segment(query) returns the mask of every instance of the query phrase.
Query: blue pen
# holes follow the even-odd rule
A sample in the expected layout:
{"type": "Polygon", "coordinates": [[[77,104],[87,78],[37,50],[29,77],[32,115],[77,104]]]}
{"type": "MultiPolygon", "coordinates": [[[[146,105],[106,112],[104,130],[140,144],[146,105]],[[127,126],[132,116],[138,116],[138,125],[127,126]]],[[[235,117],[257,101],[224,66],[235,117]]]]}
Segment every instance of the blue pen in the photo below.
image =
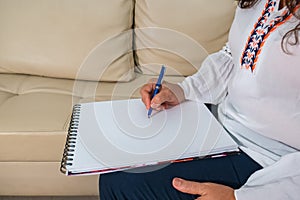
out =
{"type": "MultiPolygon", "coordinates": [[[[165,70],[165,66],[162,66],[157,82],[155,86],[155,89],[151,97],[151,99],[158,93],[161,87],[161,83],[164,75],[165,70]]],[[[148,111],[148,118],[150,118],[152,111],[152,107],[150,107],[150,109],[148,111]]]]}

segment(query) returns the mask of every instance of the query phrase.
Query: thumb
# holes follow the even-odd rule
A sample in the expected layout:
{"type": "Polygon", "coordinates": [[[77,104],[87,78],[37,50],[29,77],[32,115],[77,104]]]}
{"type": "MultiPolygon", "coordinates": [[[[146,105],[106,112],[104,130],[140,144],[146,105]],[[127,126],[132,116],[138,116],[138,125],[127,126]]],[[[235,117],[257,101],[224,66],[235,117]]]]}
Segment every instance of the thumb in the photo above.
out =
{"type": "Polygon", "coordinates": [[[174,178],[172,183],[173,185],[173,187],[182,192],[185,193],[196,195],[203,195],[205,192],[205,186],[204,188],[203,184],[191,181],[189,181],[182,179],[178,178],[174,178]]]}

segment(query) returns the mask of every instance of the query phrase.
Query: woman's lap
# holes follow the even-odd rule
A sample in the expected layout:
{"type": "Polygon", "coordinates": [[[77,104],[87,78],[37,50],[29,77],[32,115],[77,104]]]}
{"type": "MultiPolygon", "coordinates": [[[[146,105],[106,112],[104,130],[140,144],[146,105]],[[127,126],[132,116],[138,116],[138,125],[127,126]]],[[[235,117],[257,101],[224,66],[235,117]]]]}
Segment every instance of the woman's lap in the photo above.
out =
{"type": "Polygon", "coordinates": [[[188,162],[175,163],[167,165],[156,170],[150,170],[147,172],[137,172],[136,170],[132,172],[118,172],[101,175],[99,183],[100,193],[100,200],[111,200],[116,199],[120,200],[127,199],[131,200],[162,199],[166,200],[169,199],[194,199],[196,196],[180,193],[172,187],[172,178],[177,177],[199,182],[211,182],[223,184],[234,188],[238,188],[242,186],[253,172],[261,168],[260,166],[245,154],[240,154],[217,158],[197,160],[188,162]]]}

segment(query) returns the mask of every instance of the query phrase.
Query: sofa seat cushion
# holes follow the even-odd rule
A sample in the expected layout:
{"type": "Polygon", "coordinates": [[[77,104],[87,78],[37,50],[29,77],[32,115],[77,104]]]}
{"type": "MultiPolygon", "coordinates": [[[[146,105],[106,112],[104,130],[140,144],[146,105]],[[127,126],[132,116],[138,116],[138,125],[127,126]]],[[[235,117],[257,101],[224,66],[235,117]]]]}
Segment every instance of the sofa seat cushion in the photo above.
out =
{"type": "MultiPolygon", "coordinates": [[[[67,177],[59,172],[60,162],[1,162],[0,165],[0,196],[0,200],[2,195],[7,196],[64,196],[68,195],[77,196],[85,196],[98,195],[98,176],[85,176],[67,177]]],[[[21,199],[46,199],[44,198],[34,197],[31,198],[21,197],[21,199]]],[[[8,198],[9,199],[15,199],[14,197],[8,198]]],[[[64,199],[63,197],[58,199],[64,199]]],[[[65,199],[71,199],[70,197],[65,199]]]]}
{"type": "Polygon", "coordinates": [[[31,0],[22,1],[14,0],[0,0],[0,25],[1,29],[0,40],[0,73],[12,73],[29,74],[53,77],[75,79],[76,77],[84,80],[105,81],[128,81],[134,78],[134,65],[132,53],[132,39],[133,9],[134,5],[133,1],[123,0],[91,0],[87,1],[83,0],[45,0],[41,1],[31,0]],[[99,72],[95,74],[95,68],[99,72]]]}
{"type": "MultiPolygon", "coordinates": [[[[69,123],[71,116],[72,104],[85,102],[124,99],[139,97],[139,88],[149,79],[155,76],[138,75],[136,79],[131,82],[108,83],[88,81],[77,81],[65,79],[58,79],[26,75],[4,74],[0,74],[0,161],[7,161],[11,162],[22,161],[59,161],[62,155],[69,123]]],[[[182,80],[182,77],[166,77],[166,80],[176,82],[182,80]]]]}

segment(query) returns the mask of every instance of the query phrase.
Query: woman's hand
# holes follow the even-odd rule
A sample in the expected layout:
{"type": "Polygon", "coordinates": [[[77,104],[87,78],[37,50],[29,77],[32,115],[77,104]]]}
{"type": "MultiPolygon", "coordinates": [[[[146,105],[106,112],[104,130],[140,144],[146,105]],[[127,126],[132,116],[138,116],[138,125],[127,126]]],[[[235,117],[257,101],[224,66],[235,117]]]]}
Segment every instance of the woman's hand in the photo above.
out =
{"type": "Polygon", "coordinates": [[[211,183],[201,183],[190,181],[185,180],[178,178],[174,178],[173,181],[173,187],[182,192],[195,195],[199,195],[200,196],[196,199],[199,200],[235,200],[234,191],[233,189],[227,186],[219,184],[211,183]]]}
{"type": "Polygon", "coordinates": [[[179,85],[170,83],[164,81],[159,92],[152,100],[151,97],[154,91],[156,82],[156,79],[152,79],[140,89],[140,93],[143,101],[147,109],[151,107],[156,110],[160,110],[169,108],[170,106],[174,106],[179,104],[180,103],[185,100],[184,95],[184,93],[182,89],[179,85]]]}

